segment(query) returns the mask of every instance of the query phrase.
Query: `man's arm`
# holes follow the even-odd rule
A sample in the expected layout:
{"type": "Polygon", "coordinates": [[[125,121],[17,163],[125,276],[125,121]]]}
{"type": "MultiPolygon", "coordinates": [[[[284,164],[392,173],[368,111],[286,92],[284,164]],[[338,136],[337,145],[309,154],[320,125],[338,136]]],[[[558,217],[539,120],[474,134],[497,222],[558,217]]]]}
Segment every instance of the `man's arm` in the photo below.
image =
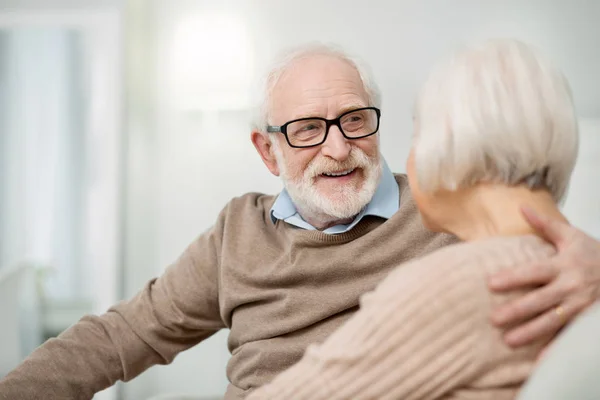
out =
{"type": "Polygon", "coordinates": [[[56,338],[48,341],[32,353],[21,365],[0,381],[0,400],[65,398],[74,399],[91,399],[94,393],[112,385],[118,380],[128,381],[153,365],[170,363],[178,353],[193,346],[224,327],[219,311],[217,275],[222,234],[223,214],[218,223],[189,246],[177,262],[170,266],[160,278],[152,280],[132,299],[114,306],[103,316],[87,316],[56,338]]]}
{"type": "Polygon", "coordinates": [[[535,286],[539,288],[496,309],[492,315],[492,322],[499,327],[514,326],[505,334],[505,341],[512,346],[521,346],[541,338],[554,335],[570,321],[600,297],[600,242],[592,238],[571,225],[537,214],[529,208],[523,208],[523,214],[534,228],[557,248],[558,254],[548,262],[538,263],[516,270],[506,270],[492,276],[489,283],[492,290],[502,292],[535,286]]]}

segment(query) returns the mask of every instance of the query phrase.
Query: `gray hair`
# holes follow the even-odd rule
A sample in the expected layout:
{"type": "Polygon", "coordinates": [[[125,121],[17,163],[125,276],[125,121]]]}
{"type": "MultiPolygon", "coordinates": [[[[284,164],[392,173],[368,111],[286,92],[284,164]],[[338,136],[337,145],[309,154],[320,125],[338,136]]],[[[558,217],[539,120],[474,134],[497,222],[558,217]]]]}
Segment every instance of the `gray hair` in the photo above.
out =
{"type": "Polygon", "coordinates": [[[381,108],[381,93],[368,66],[357,58],[350,55],[337,46],[318,43],[310,43],[295,48],[291,48],[279,55],[261,82],[260,93],[256,115],[253,122],[253,129],[264,133],[270,117],[271,97],[274,89],[283,74],[298,60],[312,56],[324,55],[333,57],[346,62],[356,69],[360,77],[367,96],[368,105],[381,108]]]}
{"type": "Polygon", "coordinates": [[[416,173],[421,187],[428,191],[443,189],[454,190],[481,182],[500,182],[511,185],[526,184],[533,188],[543,187],[548,189],[558,204],[563,200],[577,156],[578,148],[578,125],[570,87],[564,75],[530,46],[516,40],[496,39],[458,53],[449,61],[436,68],[423,87],[417,99],[415,120],[416,124],[414,147],[416,173]]]}

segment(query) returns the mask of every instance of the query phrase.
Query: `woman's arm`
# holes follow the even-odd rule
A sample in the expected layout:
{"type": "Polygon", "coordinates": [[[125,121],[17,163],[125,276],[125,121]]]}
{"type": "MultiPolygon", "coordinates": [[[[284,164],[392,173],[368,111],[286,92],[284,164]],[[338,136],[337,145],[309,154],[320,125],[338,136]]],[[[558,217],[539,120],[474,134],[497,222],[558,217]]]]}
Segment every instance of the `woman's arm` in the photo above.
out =
{"type": "Polygon", "coordinates": [[[300,362],[251,395],[249,400],[266,399],[328,399],[428,399],[435,398],[473,379],[484,363],[489,341],[482,337],[489,333],[488,314],[491,307],[485,279],[485,271],[471,260],[448,248],[417,261],[401,266],[393,272],[373,291],[362,298],[360,311],[322,344],[310,346],[300,362]]]}

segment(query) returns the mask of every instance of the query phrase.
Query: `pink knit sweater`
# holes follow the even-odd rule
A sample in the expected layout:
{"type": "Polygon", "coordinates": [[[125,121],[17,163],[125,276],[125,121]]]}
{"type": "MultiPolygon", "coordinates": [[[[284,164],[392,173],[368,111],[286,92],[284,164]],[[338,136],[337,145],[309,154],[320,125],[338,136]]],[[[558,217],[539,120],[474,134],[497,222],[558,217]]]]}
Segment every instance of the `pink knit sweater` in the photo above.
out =
{"type": "Polygon", "coordinates": [[[362,296],[360,311],[341,327],[322,344],[310,346],[301,361],[252,394],[248,400],[271,399],[307,400],[364,399],[465,399],[492,400],[513,399],[521,385],[531,372],[535,358],[544,342],[514,350],[503,343],[500,331],[492,327],[489,321],[490,310],[498,303],[518,294],[504,295],[490,294],[486,284],[486,275],[504,268],[516,268],[529,262],[541,260],[554,254],[553,248],[535,236],[502,237],[449,246],[423,258],[397,267],[374,291],[362,296]]]}

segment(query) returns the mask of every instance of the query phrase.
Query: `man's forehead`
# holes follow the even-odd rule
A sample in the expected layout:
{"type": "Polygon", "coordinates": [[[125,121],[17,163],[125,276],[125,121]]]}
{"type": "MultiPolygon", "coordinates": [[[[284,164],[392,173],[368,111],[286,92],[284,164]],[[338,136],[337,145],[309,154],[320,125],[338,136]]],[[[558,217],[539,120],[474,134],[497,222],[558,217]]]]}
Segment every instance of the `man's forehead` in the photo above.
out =
{"type": "Polygon", "coordinates": [[[368,98],[359,74],[355,67],[343,60],[329,56],[314,56],[295,61],[281,76],[273,91],[271,99],[271,115],[291,119],[315,116],[328,117],[324,114],[333,112],[339,114],[352,109],[368,106],[368,98]]]}

